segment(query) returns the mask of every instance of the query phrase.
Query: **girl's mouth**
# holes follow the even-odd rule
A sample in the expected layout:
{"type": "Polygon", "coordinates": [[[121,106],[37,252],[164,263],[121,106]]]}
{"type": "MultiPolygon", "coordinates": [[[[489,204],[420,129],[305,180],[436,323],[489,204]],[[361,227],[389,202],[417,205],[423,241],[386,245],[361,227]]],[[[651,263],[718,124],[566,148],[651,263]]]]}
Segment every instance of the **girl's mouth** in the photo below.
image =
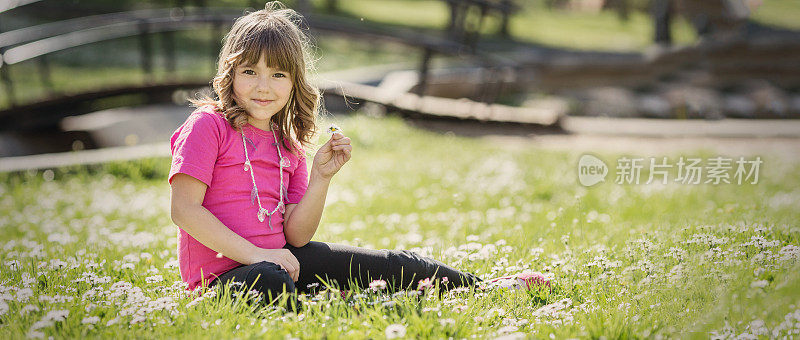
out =
{"type": "Polygon", "coordinates": [[[268,105],[274,101],[270,100],[263,100],[253,99],[253,101],[260,105],[264,106],[268,105]]]}

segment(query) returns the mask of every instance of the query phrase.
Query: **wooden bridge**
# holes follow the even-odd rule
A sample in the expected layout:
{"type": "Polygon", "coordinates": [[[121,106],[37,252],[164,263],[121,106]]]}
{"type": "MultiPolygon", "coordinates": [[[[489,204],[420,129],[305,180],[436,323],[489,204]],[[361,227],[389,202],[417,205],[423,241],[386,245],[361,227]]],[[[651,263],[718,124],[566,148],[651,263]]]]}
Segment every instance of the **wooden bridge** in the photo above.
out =
{"type": "MultiPolygon", "coordinates": [[[[338,82],[324,82],[319,84],[329,98],[334,96],[340,100],[345,96],[365,102],[372,102],[411,114],[545,125],[557,124],[565,108],[518,107],[496,104],[497,99],[502,93],[532,91],[553,92],[586,88],[594,86],[647,87],[666,77],[699,73],[704,82],[701,86],[716,88],[729,88],[749,79],[763,79],[787,88],[800,87],[800,66],[794,61],[800,53],[800,40],[796,32],[776,31],[747,36],[743,39],[705,43],[697,46],[667,49],[655,54],[571,51],[509,41],[514,50],[476,39],[484,15],[500,15],[504,21],[518,8],[508,1],[475,0],[463,1],[447,0],[452,15],[448,29],[444,34],[422,34],[415,30],[382,27],[347,18],[311,13],[305,15],[307,26],[313,30],[378,42],[392,42],[418,49],[422,52],[415,72],[398,74],[378,87],[379,78],[373,84],[338,82]],[[431,70],[430,61],[435,54],[465,58],[468,65],[459,69],[431,70]],[[479,9],[480,17],[467,20],[469,5],[479,9]],[[502,54],[485,52],[503,49],[508,50],[502,54]]],[[[175,47],[173,33],[210,26],[216,41],[221,37],[228,25],[243,13],[240,9],[205,8],[166,8],[97,15],[24,28],[0,33],[0,78],[9,105],[0,109],[0,130],[37,130],[55,127],[62,118],[96,110],[92,103],[100,99],[135,94],[143,96],[149,103],[169,101],[175,89],[207,87],[210,75],[202,75],[192,79],[172,79],[166,82],[157,82],[148,77],[142,84],[121,84],[75,93],[58,93],[53,89],[48,58],[54,53],[99,42],[138,36],[141,71],[146,77],[154,72],[153,36],[161,34],[166,72],[175,73],[175,47]],[[17,88],[8,71],[24,61],[36,61],[40,81],[48,95],[31,102],[18,102],[16,93],[26,90],[17,88]]],[[[215,42],[208,47],[209,55],[215,56],[220,46],[215,42]]]]}
{"type": "MultiPolygon", "coordinates": [[[[183,79],[167,83],[158,83],[148,80],[141,84],[127,84],[77,93],[54,93],[48,55],[77,47],[110,40],[131,37],[139,37],[140,62],[143,75],[152,75],[154,62],[152,36],[158,34],[163,36],[167,73],[175,72],[175,46],[172,32],[212,26],[215,37],[222,37],[223,29],[244,13],[239,9],[205,8],[194,9],[166,8],[97,15],[51,23],[0,33],[0,75],[9,106],[0,110],[0,130],[38,129],[56,124],[62,117],[89,112],[93,107],[87,104],[99,99],[129,94],[144,94],[149,102],[168,99],[172,90],[183,88],[194,88],[208,85],[210,76],[201,76],[195,79],[183,79]],[[37,62],[39,80],[49,95],[34,102],[19,103],[16,93],[25,89],[16,89],[9,70],[17,64],[32,60],[37,62]]],[[[509,61],[498,56],[478,51],[463,43],[448,38],[421,34],[411,30],[394,28],[388,29],[343,18],[318,14],[305,15],[305,22],[311,30],[354,37],[358,39],[401,44],[419,49],[423,52],[419,66],[420,78],[420,90],[424,88],[431,58],[436,54],[466,57],[478,65],[510,65],[509,61]]],[[[209,47],[209,53],[214,57],[221,46],[214,45],[209,47]]]]}

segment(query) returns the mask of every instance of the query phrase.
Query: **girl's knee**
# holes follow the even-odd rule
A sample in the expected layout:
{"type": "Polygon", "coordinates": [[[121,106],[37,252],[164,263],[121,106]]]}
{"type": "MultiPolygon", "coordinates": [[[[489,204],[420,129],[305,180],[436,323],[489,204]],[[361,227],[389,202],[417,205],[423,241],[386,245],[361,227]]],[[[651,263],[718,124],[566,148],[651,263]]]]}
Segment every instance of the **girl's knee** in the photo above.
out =
{"type": "Polygon", "coordinates": [[[267,261],[254,264],[254,266],[245,279],[246,284],[248,285],[247,289],[254,289],[264,293],[270,293],[274,295],[284,292],[291,293],[295,291],[295,285],[290,275],[278,265],[267,261]]]}

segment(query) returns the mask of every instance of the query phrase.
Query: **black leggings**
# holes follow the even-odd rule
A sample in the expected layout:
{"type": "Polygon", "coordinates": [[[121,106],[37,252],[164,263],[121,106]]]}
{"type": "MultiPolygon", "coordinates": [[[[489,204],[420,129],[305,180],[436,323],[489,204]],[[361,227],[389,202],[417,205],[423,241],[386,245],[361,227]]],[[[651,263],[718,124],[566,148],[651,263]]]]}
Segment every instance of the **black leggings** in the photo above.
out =
{"type": "Polygon", "coordinates": [[[440,286],[450,288],[473,285],[482,280],[475,275],[459,271],[438,261],[418,255],[406,250],[375,250],[344,245],[312,241],[299,248],[287,244],[283,247],[289,250],[297,259],[300,265],[299,280],[295,283],[287,272],[276,264],[265,261],[249,265],[243,265],[232,269],[220,275],[210,283],[210,287],[222,283],[254,290],[274,298],[284,291],[290,293],[296,292],[307,293],[313,291],[315,287],[324,288],[320,278],[330,283],[337,284],[340,289],[353,289],[352,284],[362,289],[367,288],[371,281],[381,279],[386,281],[389,289],[396,291],[401,289],[416,288],[419,280],[432,277],[440,280],[440,286]],[[441,284],[442,278],[447,278],[447,283],[441,284]]]}

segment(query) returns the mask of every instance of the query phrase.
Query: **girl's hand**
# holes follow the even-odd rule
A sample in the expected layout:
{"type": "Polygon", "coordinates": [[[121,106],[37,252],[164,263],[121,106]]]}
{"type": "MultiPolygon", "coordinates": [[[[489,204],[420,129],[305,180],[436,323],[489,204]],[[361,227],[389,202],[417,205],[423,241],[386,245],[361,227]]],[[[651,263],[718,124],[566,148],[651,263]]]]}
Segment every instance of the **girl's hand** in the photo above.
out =
{"type": "Polygon", "coordinates": [[[332,135],[330,140],[319,149],[315,155],[312,167],[312,171],[316,171],[324,179],[331,179],[351,157],[352,146],[350,144],[350,139],[342,134],[337,132],[332,135]]]}
{"type": "Polygon", "coordinates": [[[298,261],[294,255],[287,249],[269,249],[259,248],[253,256],[249,264],[258,263],[264,261],[270,262],[278,265],[288,273],[294,282],[299,281],[299,274],[300,266],[298,261]]]}

